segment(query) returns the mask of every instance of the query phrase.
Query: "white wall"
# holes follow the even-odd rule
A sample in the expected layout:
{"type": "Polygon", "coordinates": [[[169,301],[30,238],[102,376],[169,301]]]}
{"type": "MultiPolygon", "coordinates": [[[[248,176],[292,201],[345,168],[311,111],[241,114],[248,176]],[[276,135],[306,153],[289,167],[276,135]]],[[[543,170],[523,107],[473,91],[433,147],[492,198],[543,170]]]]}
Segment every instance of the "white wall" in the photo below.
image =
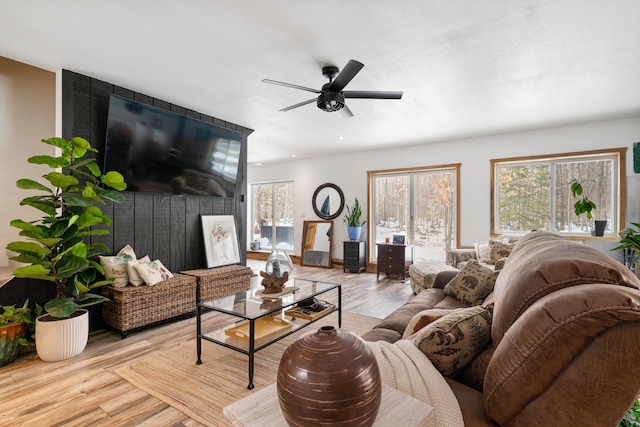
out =
{"type": "MultiPolygon", "coordinates": [[[[55,136],[55,106],[56,78],[55,74],[41,69],[0,57],[0,187],[2,191],[2,205],[0,209],[0,266],[8,266],[8,260],[5,249],[7,244],[19,238],[17,229],[9,225],[10,220],[18,218],[30,221],[39,217],[33,208],[19,205],[20,200],[29,195],[27,191],[18,189],[14,183],[21,178],[29,178],[41,181],[41,175],[48,172],[48,167],[27,164],[27,159],[33,155],[46,153],[48,147],[41,143],[41,139],[55,136]]],[[[52,146],[48,154],[53,155],[54,151],[52,146]]]]}
{"type": "MultiPolygon", "coordinates": [[[[351,206],[356,196],[363,205],[367,200],[367,171],[461,163],[461,219],[460,242],[462,246],[469,246],[478,241],[487,240],[490,230],[490,159],[624,147],[628,147],[627,156],[627,175],[633,175],[633,142],[640,142],[640,117],[629,118],[484,137],[343,155],[309,159],[301,159],[259,166],[248,165],[248,184],[263,182],[290,180],[294,182],[295,254],[300,256],[302,221],[318,219],[312,209],[311,198],[317,186],[328,182],[336,184],[343,190],[347,203],[351,206]]],[[[335,219],[333,258],[342,259],[342,241],[349,239],[341,216],[335,219]]],[[[637,222],[640,218],[627,218],[637,222]]],[[[364,230],[361,240],[366,237],[364,230]]]]}

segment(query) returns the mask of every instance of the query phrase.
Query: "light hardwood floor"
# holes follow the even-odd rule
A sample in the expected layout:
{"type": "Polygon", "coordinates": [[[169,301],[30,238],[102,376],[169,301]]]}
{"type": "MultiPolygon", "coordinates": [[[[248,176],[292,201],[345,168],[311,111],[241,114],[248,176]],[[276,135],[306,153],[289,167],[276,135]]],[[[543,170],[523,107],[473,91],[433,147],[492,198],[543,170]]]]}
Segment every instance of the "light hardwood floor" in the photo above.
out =
{"type": "MultiPolygon", "coordinates": [[[[22,354],[17,361],[0,369],[0,426],[200,426],[200,424],[160,400],[141,391],[114,373],[116,369],[133,361],[170,348],[195,338],[195,318],[190,318],[130,333],[126,339],[122,340],[119,333],[112,330],[98,331],[91,334],[87,347],[81,355],[67,361],[48,363],[41,362],[35,353],[22,354]]],[[[343,310],[380,318],[384,317],[411,298],[412,292],[408,283],[401,283],[399,279],[383,276],[378,281],[373,273],[343,273],[341,269],[327,269],[296,266],[292,276],[342,284],[343,300],[343,310]]],[[[214,313],[208,313],[204,317],[204,327],[212,327],[222,320],[214,313]]],[[[264,261],[249,260],[248,264],[257,274],[264,266],[264,261]]]]}

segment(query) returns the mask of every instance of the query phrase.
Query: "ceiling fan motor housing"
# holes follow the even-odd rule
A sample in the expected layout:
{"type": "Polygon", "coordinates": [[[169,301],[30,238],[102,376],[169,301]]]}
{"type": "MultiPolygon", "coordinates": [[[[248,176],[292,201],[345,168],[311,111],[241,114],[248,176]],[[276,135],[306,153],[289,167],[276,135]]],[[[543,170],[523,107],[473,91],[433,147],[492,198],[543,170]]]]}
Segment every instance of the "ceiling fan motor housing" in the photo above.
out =
{"type": "Polygon", "coordinates": [[[332,112],[337,111],[343,108],[345,104],[345,100],[344,96],[339,93],[333,92],[322,92],[317,99],[317,107],[326,112],[332,112]]]}

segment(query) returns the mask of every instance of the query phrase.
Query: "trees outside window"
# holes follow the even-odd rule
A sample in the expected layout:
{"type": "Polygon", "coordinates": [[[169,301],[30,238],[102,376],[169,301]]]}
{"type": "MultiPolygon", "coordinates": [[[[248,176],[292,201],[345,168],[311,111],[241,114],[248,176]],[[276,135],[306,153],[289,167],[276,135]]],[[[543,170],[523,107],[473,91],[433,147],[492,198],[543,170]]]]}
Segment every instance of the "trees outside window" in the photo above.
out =
{"type": "MultiPolygon", "coordinates": [[[[388,236],[392,242],[393,235],[405,235],[405,241],[414,245],[414,262],[444,262],[447,249],[458,246],[458,188],[459,164],[437,167],[369,172],[369,184],[371,193],[369,211],[369,223],[371,227],[370,241],[382,243],[388,236]]],[[[377,259],[376,245],[372,244],[369,249],[370,259],[377,259]]]]}
{"type": "Polygon", "coordinates": [[[293,207],[293,182],[277,182],[273,183],[251,184],[252,204],[251,229],[252,241],[259,240],[261,249],[271,250],[276,249],[285,249],[292,252],[294,248],[293,207]]]}
{"type": "Polygon", "coordinates": [[[616,236],[623,221],[620,201],[625,200],[624,187],[621,183],[624,178],[625,149],[568,154],[530,158],[492,160],[492,234],[510,233],[525,233],[532,230],[547,230],[570,236],[581,236],[590,235],[594,223],[584,215],[577,216],[574,211],[574,205],[577,200],[570,192],[571,181],[578,180],[581,184],[585,195],[596,204],[597,208],[592,213],[595,220],[608,220],[605,235],[616,236]]]}

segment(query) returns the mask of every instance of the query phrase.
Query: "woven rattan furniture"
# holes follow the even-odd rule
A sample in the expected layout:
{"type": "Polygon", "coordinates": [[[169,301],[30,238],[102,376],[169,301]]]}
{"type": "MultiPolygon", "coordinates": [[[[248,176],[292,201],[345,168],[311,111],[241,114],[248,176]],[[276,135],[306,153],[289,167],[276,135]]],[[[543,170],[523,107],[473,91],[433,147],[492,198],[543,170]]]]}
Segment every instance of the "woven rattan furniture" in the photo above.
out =
{"type": "Polygon", "coordinates": [[[200,269],[183,271],[180,273],[192,276],[197,277],[197,286],[196,301],[199,302],[231,295],[248,290],[249,290],[252,273],[251,268],[241,265],[230,265],[208,269],[200,269]]]}
{"type": "Polygon", "coordinates": [[[175,274],[174,277],[152,286],[147,285],[135,286],[129,285],[125,287],[117,288],[109,285],[102,288],[103,294],[111,300],[102,304],[103,319],[104,323],[120,331],[123,339],[131,330],[184,315],[193,315],[196,309],[196,277],[182,274],[175,274]]]}

